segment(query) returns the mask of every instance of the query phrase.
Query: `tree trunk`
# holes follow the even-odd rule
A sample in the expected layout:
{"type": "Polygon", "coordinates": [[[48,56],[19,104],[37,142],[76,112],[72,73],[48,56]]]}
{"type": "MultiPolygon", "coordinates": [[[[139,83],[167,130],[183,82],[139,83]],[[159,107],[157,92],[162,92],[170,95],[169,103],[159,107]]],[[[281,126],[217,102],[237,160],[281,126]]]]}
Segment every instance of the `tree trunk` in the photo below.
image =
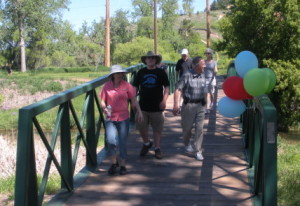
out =
{"type": "Polygon", "coordinates": [[[19,17],[18,24],[19,22],[19,31],[20,45],[21,61],[21,72],[26,72],[26,57],[25,48],[24,31],[24,24],[23,19],[21,14],[19,17]]]}

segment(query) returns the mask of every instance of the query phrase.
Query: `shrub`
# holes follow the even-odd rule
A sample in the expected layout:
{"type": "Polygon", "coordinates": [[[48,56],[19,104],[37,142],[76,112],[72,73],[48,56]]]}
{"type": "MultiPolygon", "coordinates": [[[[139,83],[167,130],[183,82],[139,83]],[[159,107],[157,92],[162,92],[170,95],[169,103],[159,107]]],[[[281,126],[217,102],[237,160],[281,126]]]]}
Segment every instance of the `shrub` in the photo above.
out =
{"type": "Polygon", "coordinates": [[[280,60],[276,61],[270,60],[264,60],[263,63],[265,65],[276,73],[277,82],[275,88],[269,96],[277,110],[277,114],[278,126],[279,131],[288,131],[292,127],[298,125],[300,120],[300,104],[299,106],[300,98],[300,70],[297,68],[300,68],[300,59],[295,60],[291,61],[284,61],[280,60]]]}

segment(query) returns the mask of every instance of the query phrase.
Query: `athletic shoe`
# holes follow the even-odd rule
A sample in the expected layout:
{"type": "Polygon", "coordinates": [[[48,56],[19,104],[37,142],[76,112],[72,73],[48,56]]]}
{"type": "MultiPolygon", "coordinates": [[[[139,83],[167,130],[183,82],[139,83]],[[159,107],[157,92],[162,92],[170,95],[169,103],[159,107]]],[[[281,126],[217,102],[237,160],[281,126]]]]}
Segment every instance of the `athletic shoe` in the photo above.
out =
{"type": "Polygon", "coordinates": [[[125,166],[121,166],[120,169],[119,173],[120,175],[124,175],[127,174],[127,170],[125,166]]]}
{"type": "Polygon", "coordinates": [[[194,150],[191,144],[189,144],[189,145],[185,147],[185,152],[188,153],[193,153],[194,151],[194,150]]]}
{"type": "Polygon", "coordinates": [[[116,164],[112,164],[108,171],[108,174],[111,175],[115,175],[117,167],[117,165],[116,164]]]}
{"type": "Polygon", "coordinates": [[[155,150],[155,157],[158,159],[162,159],[162,155],[160,149],[158,148],[156,149],[155,150]]]}
{"type": "Polygon", "coordinates": [[[143,146],[140,152],[140,156],[145,156],[148,152],[149,150],[152,146],[152,142],[150,142],[148,146],[144,144],[143,145],[143,146]]]}
{"type": "Polygon", "coordinates": [[[196,159],[200,161],[204,159],[203,154],[202,156],[202,152],[197,152],[195,156],[196,156],[196,159]]]}

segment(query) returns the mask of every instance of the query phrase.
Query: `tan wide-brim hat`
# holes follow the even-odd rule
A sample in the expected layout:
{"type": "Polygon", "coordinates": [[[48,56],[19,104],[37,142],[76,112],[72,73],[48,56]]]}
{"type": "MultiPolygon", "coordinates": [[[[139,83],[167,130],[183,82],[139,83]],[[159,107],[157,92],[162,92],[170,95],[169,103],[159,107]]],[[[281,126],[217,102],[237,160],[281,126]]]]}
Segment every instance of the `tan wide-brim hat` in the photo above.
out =
{"type": "Polygon", "coordinates": [[[155,54],[153,51],[148,51],[146,55],[141,57],[141,61],[145,64],[147,63],[145,61],[147,57],[155,57],[156,61],[156,64],[159,64],[161,62],[162,58],[162,56],[160,55],[155,54]]]}

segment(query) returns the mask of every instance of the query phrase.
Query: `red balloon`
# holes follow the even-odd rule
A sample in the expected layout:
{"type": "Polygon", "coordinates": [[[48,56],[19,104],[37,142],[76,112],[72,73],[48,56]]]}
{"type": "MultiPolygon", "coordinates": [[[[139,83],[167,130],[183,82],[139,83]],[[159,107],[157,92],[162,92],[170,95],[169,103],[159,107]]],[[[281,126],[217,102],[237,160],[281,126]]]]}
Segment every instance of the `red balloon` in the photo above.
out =
{"type": "Polygon", "coordinates": [[[223,90],[226,95],[227,96],[232,99],[237,100],[250,99],[254,98],[252,96],[247,93],[244,87],[242,78],[237,76],[231,76],[224,81],[223,86],[223,90]]]}

